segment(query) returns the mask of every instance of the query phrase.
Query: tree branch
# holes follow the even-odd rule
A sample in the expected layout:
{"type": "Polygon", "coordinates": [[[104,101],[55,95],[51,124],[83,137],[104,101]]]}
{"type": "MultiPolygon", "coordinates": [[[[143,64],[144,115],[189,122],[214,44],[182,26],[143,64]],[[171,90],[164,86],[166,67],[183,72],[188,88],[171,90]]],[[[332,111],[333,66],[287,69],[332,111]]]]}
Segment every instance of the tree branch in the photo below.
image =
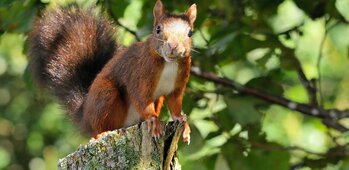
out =
{"type": "Polygon", "coordinates": [[[201,71],[199,67],[192,66],[191,70],[191,74],[203,79],[219,84],[226,86],[235,90],[243,94],[250,95],[268,102],[282,106],[299,112],[304,114],[322,119],[324,124],[328,126],[341,132],[349,131],[349,129],[338,123],[337,120],[343,117],[348,117],[349,115],[347,111],[340,111],[336,109],[324,109],[317,106],[314,106],[297,102],[278,96],[273,95],[259,90],[254,88],[248,87],[240,84],[232,80],[225,78],[220,77],[215,74],[211,72],[205,72],[201,71]]]}

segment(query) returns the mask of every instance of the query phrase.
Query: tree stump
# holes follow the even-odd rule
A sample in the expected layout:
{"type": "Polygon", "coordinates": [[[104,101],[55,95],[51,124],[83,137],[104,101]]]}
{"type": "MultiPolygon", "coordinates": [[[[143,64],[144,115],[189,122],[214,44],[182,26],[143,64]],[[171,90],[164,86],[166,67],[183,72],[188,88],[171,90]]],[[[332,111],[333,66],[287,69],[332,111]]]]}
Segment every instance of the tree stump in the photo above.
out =
{"type": "Polygon", "coordinates": [[[182,135],[184,123],[174,122],[170,122],[164,126],[165,128],[165,134],[157,140],[153,139],[148,131],[146,122],[123,129],[119,129],[102,133],[98,139],[91,139],[88,144],[82,145],[74,152],[59,160],[58,169],[158,169],[162,170],[163,169],[167,170],[172,169],[182,169],[178,161],[177,152],[178,142],[182,135]]]}

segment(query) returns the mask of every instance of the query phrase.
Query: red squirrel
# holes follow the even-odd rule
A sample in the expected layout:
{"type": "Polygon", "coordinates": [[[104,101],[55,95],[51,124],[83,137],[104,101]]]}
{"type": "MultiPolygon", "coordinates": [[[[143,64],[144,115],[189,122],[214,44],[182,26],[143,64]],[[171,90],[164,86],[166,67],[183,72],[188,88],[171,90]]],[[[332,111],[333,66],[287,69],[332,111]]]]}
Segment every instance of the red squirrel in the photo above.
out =
{"type": "MultiPolygon", "coordinates": [[[[30,66],[34,79],[41,87],[46,88],[55,95],[73,120],[82,130],[94,137],[103,132],[137,124],[143,121],[147,121],[149,130],[153,137],[157,138],[164,133],[158,117],[165,99],[173,120],[186,121],[187,117],[181,114],[183,94],[190,74],[192,39],[193,29],[197,11],[195,3],[184,14],[176,15],[166,12],[161,0],[157,0],[153,10],[154,21],[152,34],[143,42],[137,42],[126,48],[119,45],[115,39],[115,28],[105,16],[96,15],[90,11],[85,11],[75,7],[60,8],[53,11],[47,11],[36,21],[28,39],[29,46],[30,66]]],[[[186,122],[182,140],[189,142],[190,132],[189,126],[186,122]]]]}

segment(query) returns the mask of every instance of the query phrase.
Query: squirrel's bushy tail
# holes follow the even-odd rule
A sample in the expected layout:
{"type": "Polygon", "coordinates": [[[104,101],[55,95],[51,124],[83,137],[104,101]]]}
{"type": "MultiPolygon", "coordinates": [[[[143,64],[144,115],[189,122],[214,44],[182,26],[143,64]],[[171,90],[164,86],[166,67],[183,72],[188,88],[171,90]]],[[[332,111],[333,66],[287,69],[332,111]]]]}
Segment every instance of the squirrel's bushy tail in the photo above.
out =
{"type": "Polygon", "coordinates": [[[45,87],[57,97],[62,105],[66,108],[71,117],[76,120],[80,116],[77,113],[82,105],[84,98],[87,93],[89,88],[96,76],[107,62],[114,54],[118,48],[114,37],[115,33],[114,28],[106,18],[102,16],[97,16],[91,11],[85,11],[74,7],[58,8],[53,11],[46,11],[41,18],[37,19],[33,29],[29,36],[28,42],[29,50],[29,54],[31,61],[29,66],[32,71],[33,77],[40,87],[45,87]]]}

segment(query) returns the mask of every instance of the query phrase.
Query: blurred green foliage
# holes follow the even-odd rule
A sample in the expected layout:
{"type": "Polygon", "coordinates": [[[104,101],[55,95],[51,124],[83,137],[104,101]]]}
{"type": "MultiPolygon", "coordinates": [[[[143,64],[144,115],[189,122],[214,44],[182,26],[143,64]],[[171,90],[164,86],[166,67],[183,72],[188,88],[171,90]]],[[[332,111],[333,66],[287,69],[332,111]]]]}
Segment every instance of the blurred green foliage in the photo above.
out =
{"type": "MultiPolygon", "coordinates": [[[[309,103],[307,91],[299,80],[292,58],[298,59],[306,76],[309,80],[313,79],[317,82],[318,100],[325,108],[349,109],[349,62],[348,58],[349,40],[349,0],[343,0],[217,0],[174,1],[163,0],[168,11],[183,12],[194,2],[198,5],[198,14],[193,39],[196,52],[192,53],[193,63],[203,69],[234,80],[240,83],[275,95],[282,96],[297,102],[309,103]]],[[[292,168],[311,169],[315,168],[330,169],[349,169],[349,161],[347,156],[337,157],[325,154],[339,145],[346,152],[349,135],[328,128],[319,119],[307,116],[283,107],[271,104],[249,96],[237,93],[220,85],[192,76],[188,85],[184,101],[183,111],[189,115],[192,131],[192,143],[188,146],[180,145],[180,157],[183,169],[215,169],[219,170],[234,169],[244,170],[253,169],[288,169],[292,168]]],[[[56,169],[58,159],[75,150],[79,144],[87,143],[88,138],[81,135],[77,128],[71,123],[62,110],[47,93],[42,93],[33,86],[27,67],[28,61],[26,55],[26,40],[34,19],[44,8],[52,8],[73,2],[73,0],[1,0],[0,4],[0,169],[56,169]]],[[[145,39],[152,29],[152,9],[155,1],[139,0],[100,0],[96,5],[124,26],[135,31],[141,39],[145,39]]],[[[135,36],[120,26],[118,40],[125,45],[129,45],[136,40],[135,36]]],[[[94,0],[75,0],[82,8],[96,4],[94,0]]],[[[349,121],[344,119],[341,123],[349,127],[349,121]]]]}

